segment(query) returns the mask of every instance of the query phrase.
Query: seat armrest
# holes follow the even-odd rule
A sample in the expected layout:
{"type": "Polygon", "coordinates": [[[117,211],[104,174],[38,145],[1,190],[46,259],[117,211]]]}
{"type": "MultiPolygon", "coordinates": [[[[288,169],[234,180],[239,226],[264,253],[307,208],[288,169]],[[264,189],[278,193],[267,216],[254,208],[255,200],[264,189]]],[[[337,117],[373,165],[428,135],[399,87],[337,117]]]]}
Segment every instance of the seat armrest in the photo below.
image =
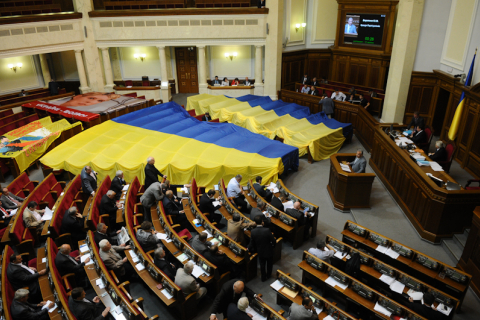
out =
{"type": "Polygon", "coordinates": [[[110,274],[114,280],[117,285],[119,284],[119,281],[113,270],[109,270],[110,274]]]}

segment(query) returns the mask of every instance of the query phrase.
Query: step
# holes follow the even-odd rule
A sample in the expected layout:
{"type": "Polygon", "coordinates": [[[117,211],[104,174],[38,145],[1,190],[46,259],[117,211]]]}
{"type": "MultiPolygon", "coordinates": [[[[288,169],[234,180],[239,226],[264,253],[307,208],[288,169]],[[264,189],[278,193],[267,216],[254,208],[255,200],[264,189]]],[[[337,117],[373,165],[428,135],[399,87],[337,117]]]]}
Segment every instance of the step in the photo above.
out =
{"type": "Polygon", "coordinates": [[[465,233],[461,234],[454,234],[453,239],[454,240],[458,243],[457,244],[461,246],[461,247],[465,247],[467,241],[468,235],[468,233],[465,233]]]}
{"type": "Polygon", "coordinates": [[[453,259],[458,262],[460,259],[463,252],[463,247],[458,244],[455,240],[451,239],[445,239],[443,240],[442,241],[442,245],[453,259]]]}

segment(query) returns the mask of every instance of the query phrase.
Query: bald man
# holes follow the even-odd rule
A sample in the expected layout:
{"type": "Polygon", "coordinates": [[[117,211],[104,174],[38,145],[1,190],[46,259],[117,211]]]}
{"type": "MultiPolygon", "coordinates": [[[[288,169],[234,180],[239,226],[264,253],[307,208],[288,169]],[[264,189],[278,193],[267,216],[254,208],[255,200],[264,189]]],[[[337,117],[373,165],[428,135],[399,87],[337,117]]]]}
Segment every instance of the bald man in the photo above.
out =
{"type": "Polygon", "coordinates": [[[71,251],[71,246],[68,244],[63,244],[59,249],[59,251],[55,258],[55,264],[61,276],[63,276],[67,274],[74,273],[77,284],[84,286],[89,284],[86,280],[86,275],[84,267],[90,260],[89,256],[84,262],[80,262],[80,255],[75,257],[70,256],[71,251]]]}
{"type": "Polygon", "coordinates": [[[178,223],[183,227],[187,228],[189,224],[184,212],[183,208],[181,203],[177,204],[174,200],[173,197],[173,193],[171,190],[167,190],[165,195],[162,201],[165,212],[168,215],[174,216],[176,223],[178,223]]]}

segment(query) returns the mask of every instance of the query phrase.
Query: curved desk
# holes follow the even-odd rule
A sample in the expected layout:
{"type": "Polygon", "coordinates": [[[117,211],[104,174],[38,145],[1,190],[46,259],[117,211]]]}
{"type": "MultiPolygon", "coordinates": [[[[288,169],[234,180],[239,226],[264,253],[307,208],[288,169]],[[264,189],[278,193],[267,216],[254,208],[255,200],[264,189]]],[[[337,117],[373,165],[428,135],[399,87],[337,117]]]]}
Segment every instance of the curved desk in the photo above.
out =
{"type": "Polygon", "coordinates": [[[209,85],[207,88],[207,93],[213,95],[225,95],[231,97],[238,97],[243,96],[249,94],[254,94],[254,86],[213,86],[209,85]]]}

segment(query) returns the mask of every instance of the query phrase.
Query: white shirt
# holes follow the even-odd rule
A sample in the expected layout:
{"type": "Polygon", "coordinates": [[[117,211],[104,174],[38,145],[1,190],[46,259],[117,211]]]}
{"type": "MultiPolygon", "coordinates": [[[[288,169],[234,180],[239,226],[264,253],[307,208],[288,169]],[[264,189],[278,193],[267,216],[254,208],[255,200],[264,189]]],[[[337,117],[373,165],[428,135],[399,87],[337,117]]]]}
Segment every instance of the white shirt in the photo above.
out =
{"type": "Polygon", "coordinates": [[[309,87],[304,88],[306,87],[302,87],[301,93],[307,93],[311,90],[310,89],[309,87]]]}
{"type": "Polygon", "coordinates": [[[331,97],[332,100],[343,101],[346,99],[346,95],[341,92],[338,93],[338,95],[334,92],[331,97]]]}
{"type": "Polygon", "coordinates": [[[334,254],[334,252],[335,251],[331,250],[324,251],[317,248],[311,248],[308,250],[308,254],[309,253],[326,262],[326,263],[330,263],[330,256],[331,258],[334,254]]]}
{"type": "Polygon", "coordinates": [[[241,194],[242,190],[240,187],[240,185],[234,176],[229,182],[227,188],[227,196],[230,197],[237,197],[241,194]]]}
{"type": "Polygon", "coordinates": [[[78,265],[78,262],[73,258],[69,255],[66,255],[62,253],[59,253],[67,257],[72,261],[76,264],[74,265],[78,265]]]}
{"type": "Polygon", "coordinates": [[[250,84],[250,81],[246,81],[245,84],[246,86],[250,86],[251,82],[250,84]]]}
{"type": "Polygon", "coordinates": [[[32,274],[36,273],[35,272],[35,271],[26,266],[21,263],[15,263],[13,264],[18,265],[27,270],[32,274]]]}

